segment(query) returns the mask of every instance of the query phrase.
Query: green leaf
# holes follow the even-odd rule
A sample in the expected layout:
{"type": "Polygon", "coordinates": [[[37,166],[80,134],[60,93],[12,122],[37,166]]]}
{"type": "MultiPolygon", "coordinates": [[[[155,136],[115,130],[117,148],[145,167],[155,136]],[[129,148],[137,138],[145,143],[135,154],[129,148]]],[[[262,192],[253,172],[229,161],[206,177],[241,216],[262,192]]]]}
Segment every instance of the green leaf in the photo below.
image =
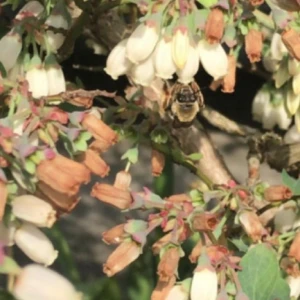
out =
{"type": "Polygon", "coordinates": [[[31,174],[35,174],[36,170],[36,166],[34,162],[32,160],[28,159],[26,159],[25,164],[25,168],[27,172],[31,174]]]}
{"type": "Polygon", "coordinates": [[[197,1],[205,7],[205,8],[209,8],[218,3],[218,0],[199,0],[197,1]]]}
{"type": "Polygon", "coordinates": [[[75,141],[74,140],[73,145],[74,147],[77,151],[84,152],[87,150],[88,146],[86,140],[82,139],[79,139],[75,141]]]}
{"type": "Polygon", "coordinates": [[[11,257],[7,256],[5,256],[3,261],[1,265],[0,266],[0,273],[3,274],[12,274],[16,275],[20,272],[21,268],[18,265],[11,257]]]}
{"type": "Polygon", "coordinates": [[[293,195],[298,196],[300,195],[300,181],[299,179],[295,179],[290,176],[289,175],[286,171],[287,170],[283,170],[281,176],[282,174],[282,180],[284,184],[285,185],[290,188],[293,193],[293,195]]]}
{"type": "Polygon", "coordinates": [[[201,159],[203,156],[201,153],[193,153],[189,155],[188,154],[187,158],[193,161],[197,161],[201,159]]]}
{"type": "Polygon", "coordinates": [[[243,270],[238,275],[244,293],[252,300],[288,300],[290,292],[288,284],[281,276],[280,270],[275,251],[269,246],[265,244],[259,244],[249,250],[242,259],[240,264],[243,270]]]}
{"type": "Polygon", "coordinates": [[[248,247],[242,239],[242,238],[233,238],[229,240],[239,251],[243,252],[247,252],[248,248],[248,247]]]}
{"type": "Polygon", "coordinates": [[[130,163],[135,164],[138,160],[138,148],[136,147],[134,148],[128,149],[123,155],[121,158],[123,160],[128,159],[128,160],[130,163]]]}

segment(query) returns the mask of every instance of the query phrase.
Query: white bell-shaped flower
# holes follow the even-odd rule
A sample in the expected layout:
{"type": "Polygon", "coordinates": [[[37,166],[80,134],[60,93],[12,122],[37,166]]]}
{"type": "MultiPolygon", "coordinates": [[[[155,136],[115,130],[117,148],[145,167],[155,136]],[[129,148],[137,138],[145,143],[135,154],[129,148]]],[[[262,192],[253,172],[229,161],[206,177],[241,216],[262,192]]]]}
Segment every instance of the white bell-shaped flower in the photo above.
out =
{"type": "Polygon", "coordinates": [[[211,268],[202,268],[198,270],[200,271],[195,270],[194,272],[191,289],[190,294],[190,296],[191,300],[216,300],[218,291],[218,278],[216,272],[216,271],[211,268]]]}
{"type": "Polygon", "coordinates": [[[172,41],[172,57],[175,64],[178,69],[182,69],[185,65],[189,56],[190,42],[188,34],[188,28],[185,26],[180,26],[175,29],[172,41]]]}
{"type": "Polygon", "coordinates": [[[20,10],[14,19],[21,20],[25,17],[36,17],[40,15],[44,10],[44,6],[38,1],[30,1],[24,5],[20,10]]]}
{"type": "Polygon", "coordinates": [[[286,105],[288,110],[291,115],[294,115],[298,109],[300,104],[300,94],[296,95],[293,91],[294,90],[289,89],[287,92],[286,99],[286,105]]]}
{"type": "Polygon", "coordinates": [[[181,285],[175,285],[170,291],[165,299],[166,300],[187,300],[189,299],[189,295],[184,290],[181,285]]]}
{"type": "Polygon", "coordinates": [[[7,76],[8,79],[12,81],[17,81],[19,77],[20,78],[23,77],[25,73],[24,70],[24,66],[22,62],[21,61],[17,61],[16,63],[8,73],[7,76]]]}
{"type": "Polygon", "coordinates": [[[294,76],[293,75],[292,84],[293,90],[296,95],[299,95],[300,93],[300,73],[298,74],[294,76]]]}
{"type": "Polygon", "coordinates": [[[36,56],[34,56],[31,61],[29,68],[25,75],[25,79],[28,81],[29,85],[29,90],[34,98],[38,98],[49,95],[48,94],[48,79],[46,71],[43,64],[41,62],[40,58],[36,56]]]}
{"type": "Polygon", "coordinates": [[[287,144],[299,143],[300,141],[300,133],[297,129],[296,125],[293,125],[286,133],[284,137],[284,142],[287,144]]]}
{"type": "Polygon", "coordinates": [[[152,83],[155,78],[155,71],[153,61],[153,54],[152,54],[144,61],[140,63],[133,66],[129,73],[130,78],[134,81],[135,84],[139,84],[143,86],[148,86],[152,83]]]}
{"type": "Polygon", "coordinates": [[[287,130],[289,127],[292,121],[292,119],[288,114],[286,110],[283,101],[279,106],[275,107],[275,113],[277,117],[277,124],[280,129],[287,130]]]}
{"type": "Polygon", "coordinates": [[[30,264],[23,268],[17,278],[13,287],[12,293],[17,299],[22,300],[81,300],[83,295],[76,291],[76,290],[70,281],[58,273],[48,268],[35,264],[30,264]]]}
{"type": "Polygon", "coordinates": [[[262,89],[258,91],[252,103],[252,114],[253,120],[257,121],[258,122],[262,122],[262,120],[264,113],[266,105],[270,100],[270,95],[269,91],[265,90],[266,89],[262,89]]]}
{"type": "Polygon", "coordinates": [[[11,31],[8,33],[0,39],[0,62],[4,67],[7,73],[8,72],[9,72],[16,63],[18,57],[20,53],[22,48],[22,44],[21,37],[18,33],[11,31]]]}
{"type": "Polygon", "coordinates": [[[199,53],[198,49],[194,46],[190,46],[188,59],[187,59],[186,63],[182,69],[177,69],[178,80],[180,83],[187,84],[193,81],[195,76],[198,71],[199,67],[199,53]]]}
{"type": "Polygon", "coordinates": [[[5,246],[10,246],[14,245],[14,237],[16,230],[15,224],[11,223],[7,226],[2,222],[0,222],[0,242],[5,246]]]}
{"type": "Polygon", "coordinates": [[[12,208],[12,212],[16,217],[29,222],[39,227],[52,227],[52,226],[56,220],[56,212],[51,205],[43,200],[36,197],[32,195],[23,195],[17,197],[11,202],[12,208]]]}
{"type": "Polygon", "coordinates": [[[288,63],[288,70],[290,75],[294,76],[300,73],[300,64],[297,60],[293,58],[289,58],[288,63]]]}
{"type": "Polygon", "coordinates": [[[206,72],[214,78],[214,80],[217,80],[223,77],[227,74],[228,68],[228,58],[226,53],[222,46],[219,44],[211,44],[209,43],[205,40],[201,40],[198,44],[198,49],[201,63],[206,72]]]}
{"type": "Polygon", "coordinates": [[[279,33],[275,32],[273,35],[271,43],[271,49],[270,47],[271,53],[271,57],[276,60],[281,61],[284,55],[288,53],[288,51],[284,44],[283,44],[281,36],[279,33]]]}
{"type": "Polygon", "coordinates": [[[168,36],[167,38],[166,36],[161,38],[157,45],[155,49],[154,57],[153,57],[156,76],[161,78],[164,79],[171,79],[176,71],[176,66],[172,57],[172,41],[168,36]]]}
{"type": "Polygon", "coordinates": [[[300,276],[295,277],[291,276],[288,276],[287,279],[288,285],[289,283],[290,291],[290,296],[291,298],[294,297],[294,299],[298,299],[300,295],[300,276]]]}
{"type": "Polygon", "coordinates": [[[285,210],[284,206],[281,206],[275,216],[274,219],[275,230],[280,233],[284,233],[292,229],[295,221],[297,217],[296,213],[294,208],[286,208],[285,210]]]}
{"type": "Polygon", "coordinates": [[[269,53],[267,55],[263,56],[262,61],[264,67],[268,72],[273,73],[279,69],[279,65],[280,65],[279,61],[275,60],[271,57],[269,53]]]}
{"type": "Polygon", "coordinates": [[[66,91],[66,84],[64,74],[60,65],[58,64],[53,64],[51,65],[46,67],[46,71],[48,82],[48,96],[55,95],[57,95],[61,93],[66,91]]]}
{"type": "Polygon", "coordinates": [[[55,250],[51,242],[46,235],[35,226],[27,223],[24,223],[17,229],[14,237],[16,245],[31,259],[35,262],[48,266],[52,264],[58,255],[58,251],[55,250]]]}
{"type": "Polygon", "coordinates": [[[137,64],[143,61],[148,58],[153,51],[158,41],[159,37],[159,32],[157,23],[153,20],[149,20],[140,24],[133,32],[128,39],[126,47],[126,56],[132,63],[137,64]]]}
{"type": "Polygon", "coordinates": [[[262,126],[264,129],[271,130],[276,125],[277,121],[277,115],[275,110],[273,106],[269,100],[264,106],[263,108],[262,121],[261,119],[262,126]]]}
{"type": "MultiPolygon", "coordinates": [[[[55,53],[62,45],[65,39],[65,35],[61,33],[54,33],[51,29],[47,30],[45,34],[46,42],[51,51],[55,53]]],[[[69,25],[66,19],[65,19],[63,15],[59,14],[51,14],[45,22],[45,26],[46,25],[56,28],[60,29],[59,28],[67,30],[69,27],[69,25]]]]}
{"type": "Polygon", "coordinates": [[[104,70],[107,74],[111,76],[114,80],[118,79],[118,77],[127,73],[130,69],[132,65],[130,61],[126,56],[126,47],[128,40],[129,39],[125,39],[121,41],[112,49],[112,50],[109,55],[106,62],[106,67],[104,70]]]}

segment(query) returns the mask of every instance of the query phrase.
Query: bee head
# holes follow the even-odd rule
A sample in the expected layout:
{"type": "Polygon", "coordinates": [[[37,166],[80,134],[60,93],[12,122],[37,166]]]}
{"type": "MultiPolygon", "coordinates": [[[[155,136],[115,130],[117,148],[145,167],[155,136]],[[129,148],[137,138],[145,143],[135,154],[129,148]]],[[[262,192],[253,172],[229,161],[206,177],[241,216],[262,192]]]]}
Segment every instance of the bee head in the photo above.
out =
{"type": "Polygon", "coordinates": [[[184,86],[186,87],[182,87],[182,89],[178,93],[176,99],[178,102],[183,104],[188,103],[192,103],[197,101],[197,96],[195,92],[188,86],[184,86]]]}

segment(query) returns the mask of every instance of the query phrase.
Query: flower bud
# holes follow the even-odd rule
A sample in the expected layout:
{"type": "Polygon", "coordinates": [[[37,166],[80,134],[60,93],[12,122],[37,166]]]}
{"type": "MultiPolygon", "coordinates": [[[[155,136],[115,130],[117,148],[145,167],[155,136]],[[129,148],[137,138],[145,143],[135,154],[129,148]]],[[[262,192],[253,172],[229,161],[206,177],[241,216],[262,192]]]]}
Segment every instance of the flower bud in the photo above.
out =
{"type": "Polygon", "coordinates": [[[107,244],[117,244],[121,243],[123,239],[123,235],[125,234],[124,229],[125,224],[120,224],[116,226],[115,226],[107,231],[102,233],[102,240],[107,244]]]}
{"type": "Polygon", "coordinates": [[[136,243],[137,242],[131,241],[129,242],[125,241],[127,242],[122,242],[111,254],[108,258],[106,262],[103,266],[103,272],[109,277],[110,277],[117,273],[121,271],[130,264],[138,258],[141,253],[141,246],[136,243]]]}
{"type": "Polygon", "coordinates": [[[106,63],[106,67],[104,70],[107,74],[111,76],[114,80],[118,79],[119,76],[126,74],[129,70],[131,68],[132,64],[128,58],[126,56],[126,46],[128,39],[124,39],[119,42],[111,51],[107,59],[106,63]]]}
{"type": "Polygon", "coordinates": [[[7,73],[15,65],[22,48],[22,43],[21,36],[17,33],[11,31],[8,33],[0,39],[0,61],[4,67],[7,73]]]}
{"type": "Polygon", "coordinates": [[[234,91],[236,79],[236,59],[234,55],[228,55],[228,71],[224,78],[223,79],[223,87],[222,92],[227,93],[233,93],[234,91]]]}
{"type": "Polygon", "coordinates": [[[33,224],[39,227],[52,227],[52,226],[56,220],[56,212],[50,204],[32,195],[23,195],[17,197],[11,202],[12,208],[12,212],[16,217],[33,224]]]}
{"type": "Polygon", "coordinates": [[[157,45],[155,51],[153,58],[155,71],[155,75],[163,79],[171,79],[176,71],[176,66],[172,57],[172,45],[171,38],[165,36],[160,39],[160,40],[157,45]]]}
{"type": "Polygon", "coordinates": [[[264,190],[264,198],[265,200],[270,202],[274,201],[287,200],[291,198],[293,194],[292,195],[292,191],[287,187],[282,185],[273,185],[275,186],[271,186],[264,190]]]}
{"type": "Polygon", "coordinates": [[[133,80],[135,84],[138,84],[143,86],[147,86],[151,85],[151,84],[155,78],[155,71],[153,61],[153,55],[155,54],[151,54],[147,59],[133,66],[128,75],[133,80]]]}
{"type": "Polygon", "coordinates": [[[199,68],[199,53],[198,49],[194,46],[190,46],[189,49],[189,54],[186,62],[183,68],[177,70],[178,80],[180,83],[187,84],[193,81],[194,81],[194,77],[197,73],[199,68]]]}
{"type": "Polygon", "coordinates": [[[300,295],[300,276],[295,277],[291,276],[288,276],[287,279],[286,279],[290,288],[290,296],[291,298],[294,297],[294,299],[298,299],[300,295]]]}
{"type": "Polygon", "coordinates": [[[223,36],[225,23],[223,11],[219,8],[212,8],[208,16],[205,26],[205,33],[206,39],[209,43],[213,44],[214,43],[220,43],[221,40],[223,36]]]}
{"type": "Polygon", "coordinates": [[[261,32],[257,30],[253,29],[251,29],[247,34],[245,38],[245,48],[248,58],[249,59],[252,64],[261,60],[261,56],[263,44],[263,37],[261,32]]]}
{"type": "Polygon", "coordinates": [[[137,27],[133,32],[128,39],[126,47],[126,53],[127,57],[132,63],[137,64],[147,59],[153,51],[157,43],[159,38],[158,29],[158,25],[156,21],[152,20],[148,20],[137,27]]]}
{"type": "Polygon", "coordinates": [[[122,190],[127,191],[128,191],[132,180],[132,178],[129,172],[123,171],[119,171],[121,172],[118,172],[115,179],[114,186],[115,187],[122,190]]]}
{"type": "Polygon", "coordinates": [[[228,70],[228,60],[226,52],[220,44],[210,44],[206,41],[205,40],[201,40],[198,44],[198,49],[201,63],[206,72],[214,78],[214,80],[217,80],[223,77],[227,74],[228,70]]]}
{"type": "Polygon", "coordinates": [[[58,251],[55,250],[51,242],[45,234],[33,225],[24,223],[16,230],[15,237],[15,242],[18,247],[31,259],[35,262],[48,266],[52,264],[58,255],[58,251]]]}
{"type": "Polygon", "coordinates": [[[152,169],[152,175],[156,177],[160,176],[164,168],[165,164],[165,155],[160,152],[156,150],[152,149],[151,163],[152,169]]]}
{"type": "Polygon", "coordinates": [[[94,151],[90,149],[87,149],[85,153],[81,154],[78,159],[81,163],[82,163],[93,173],[101,177],[102,178],[108,175],[110,168],[107,164],[99,155],[99,154],[94,151]]]}
{"type": "Polygon", "coordinates": [[[291,29],[286,30],[281,34],[282,40],[287,49],[291,56],[298,60],[300,60],[300,37],[299,33],[294,30],[295,29],[289,28],[291,29]]]}
{"type": "Polygon", "coordinates": [[[188,29],[187,27],[182,25],[178,27],[174,30],[174,34],[172,40],[172,57],[174,62],[178,69],[182,69],[185,65],[187,61],[189,55],[190,43],[188,33],[188,29]]]}
{"type": "Polygon", "coordinates": [[[289,251],[288,256],[295,258],[299,263],[300,261],[300,232],[297,232],[291,245],[289,249],[289,251]]]}
{"type": "Polygon", "coordinates": [[[129,191],[125,191],[108,184],[104,184],[96,183],[93,187],[91,192],[91,196],[96,198],[101,201],[107,203],[116,207],[122,210],[127,209],[129,208],[132,202],[132,199],[129,191]]]}
{"type": "Polygon", "coordinates": [[[218,278],[216,272],[211,266],[205,267],[198,266],[194,272],[191,289],[190,294],[190,296],[191,300],[212,300],[217,298],[218,288],[218,278]]]}
{"type": "Polygon", "coordinates": [[[64,74],[60,65],[56,64],[54,65],[50,65],[50,66],[46,68],[46,72],[48,81],[48,96],[55,95],[57,95],[65,91],[66,91],[66,85],[65,81],[64,74]]]}
{"type": "Polygon", "coordinates": [[[261,223],[258,216],[252,211],[244,210],[239,215],[239,220],[242,226],[247,234],[254,242],[258,242],[265,234],[266,236],[266,231],[265,229],[261,223]]]}
{"type": "Polygon", "coordinates": [[[32,67],[26,72],[26,73],[25,77],[28,82],[29,86],[29,90],[34,98],[38,98],[49,95],[48,94],[48,89],[49,91],[48,84],[48,80],[47,73],[45,69],[42,65],[36,65],[32,67]]]}
{"type": "Polygon", "coordinates": [[[157,272],[160,281],[169,281],[173,276],[177,274],[177,270],[180,258],[180,249],[177,247],[171,247],[166,250],[165,251],[158,265],[157,272]]]}
{"type": "Polygon", "coordinates": [[[43,299],[68,300],[81,300],[82,296],[77,292],[72,284],[66,278],[52,270],[39,265],[32,264],[28,265],[22,269],[15,282],[12,293],[17,299],[22,300],[39,300],[43,299]]]}

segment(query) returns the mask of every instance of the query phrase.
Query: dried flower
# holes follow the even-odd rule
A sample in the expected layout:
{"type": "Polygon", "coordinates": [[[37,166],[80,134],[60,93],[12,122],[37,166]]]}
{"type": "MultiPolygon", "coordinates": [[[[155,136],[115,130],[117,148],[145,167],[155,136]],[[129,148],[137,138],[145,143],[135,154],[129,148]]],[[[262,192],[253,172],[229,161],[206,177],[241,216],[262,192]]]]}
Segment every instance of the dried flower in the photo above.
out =
{"type": "Polygon", "coordinates": [[[202,213],[195,213],[193,217],[191,222],[192,226],[192,229],[195,231],[213,231],[216,227],[218,223],[218,221],[216,215],[208,212],[204,212],[202,213]]]}
{"type": "Polygon", "coordinates": [[[106,275],[110,277],[117,273],[121,271],[130,264],[138,258],[141,253],[141,246],[135,242],[133,241],[124,241],[114,250],[108,258],[106,262],[103,266],[103,271],[106,275]]]}
{"type": "Polygon", "coordinates": [[[117,133],[114,131],[101,120],[96,117],[95,115],[91,114],[86,114],[83,119],[82,122],[82,126],[91,133],[96,140],[104,140],[111,144],[112,145],[116,143],[118,138],[117,133]]]}
{"type": "Polygon", "coordinates": [[[188,33],[188,29],[187,27],[182,25],[178,27],[174,30],[172,42],[172,57],[174,62],[178,69],[182,69],[185,65],[187,61],[189,55],[190,43],[188,33]]]}
{"type": "Polygon", "coordinates": [[[106,67],[104,70],[107,74],[111,76],[114,80],[118,79],[118,77],[125,74],[129,71],[132,66],[132,64],[130,60],[126,57],[126,47],[128,40],[129,39],[124,39],[119,42],[112,50],[109,55],[106,62],[106,67]]]}
{"type": "Polygon", "coordinates": [[[216,7],[211,10],[208,16],[205,26],[205,32],[206,40],[211,44],[220,42],[223,36],[225,23],[224,19],[224,15],[222,10],[220,8],[216,7]]]}
{"type": "Polygon", "coordinates": [[[281,36],[284,44],[288,50],[291,56],[298,60],[300,60],[300,37],[299,33],[294,30],[295,29],[290,28],[282,32],[281,36]]]}
{"type": "Polygon", "coordinates": [[[199,266],[195,269],[194,273],[191,287],[190,296],[191,300],[199,300],[197,299],[206,300],[214,300],[217,298],[218,288],[218,278],[215,270],[210,266],[199,266]]]}
{"type": "Polygon", "coordinates": [[[149,20],[140,24],[133,32],[128,39],[126,47],[126,53],[127,57],[132,63],[137,64],[147,59],[153,51],[158,41],[159,37],[158,26],[159,28],[158,22],[153,20],[149,20]]]}
{"type": "Polygon", "coordinates": [[[236,80],[236,59],[234,55],[228,55],[228,71],[224,78],[223,79],[223,87],[222,91],[225,93],[233,93],[234,91],[236,80]]]}
{"type": "Polygon", "coordinates": [[[12,212],[16,217],[29,222],[39,227],[52,227],[52,226],[56,220],[56,212],[51,205],[43,200],[32,195],[24,195],[16,197],[11,203],[12,207],[12,212]]]}
{"type": "Polygon", "coordinates": [[[81,300],[82,298],[81,294],[77,292],[72,284],[66,278],[52,270],[36,264],[32,264],[23,268],[17,278],[14,285],[12,293],[17,299],[22,300],[39,300],[43,299],[68,300],[81,300]]]}
{"type": "Polygon", "coordinates": [[[252,211],[244,210],[239,215],[239,219],[242,226],[247,234],[254,242],[258,242],[266,233],[266,231],[260,221],[258,216],[252,211]]]}
{"type": "Polygon", "coordinates": [[[264,199],[267,201],[277,201],[290,199],[292,196],[293,195],[291,190],[287,187],[283,185],[273,185],[275,186],[268,187],[264,192],[264,199]]]}
{"type": "Polygon", "coordinates": [[[152,167],[152,175],[156,177],[160,176],[164,168],[165,164],[165,155],[160,152],[154,149],[152,149],[151,163],[152,167]]]}
{"type": "Polygon", "coordinates": [[[110,229],[109,230],[102,233],[102,240],[107,244],[118,244],[122,242],[123,238],[122,238],[124,234],[125,234],[124,229],[125,224],[119,224],[110,229]]]}
{"type": "Polygon", "coordinates": [[[257,62],[261,60],[262,49],[263,45],[263,37],[261,32],[257,30],[253,29],[251,29],[247,34],[245,38],[245,45],[247,56],[251,63],[253,63],[257,62]]]}
{"type": "Polygon", "coordinates": [[[199,240],[195,246],[194,246],[190,255],[189,254],[189,259],[191,262],[192,263],[197,263],[198,259],[200,256],[202,252],[202,242],[200,241],[199,240]]]}
{"type": "Polygon", "coordinates": [[[155,54],[154,52],[153,60],[155,71],[155,75],[163,79],[171,79],[176,71],[176,66],[172,57],[172,45],[171,38],[166,37],[168,36],[163,36],[158,43],[155,49],[155,54]]]}
{"type": "Polygon", "coordinates": [[[132,202],[132,199],[129,191],[125,191],[121,189],[115,187],[111,185],[107,184],[96,183],[93,187],[91,192],[91,196],[96,198],[101,201],[107,203],[116,207],[123,210],[129,208],[132,202]]]}
{"type": "Polygon", "coordinates": [[[177,274],[177,270],[180,258],[180,249],[177,247],[169,247],[164,253],[160,261],[158,266],[157,273],[159,276],[159,281],[169,281],[173,276],[177,274]]]}
{"type": "Polygon", "coordinates": [[[158,281],[156,286],[152,293],[151,298],[151,300],[166,300],[166,298],[169,293],[176,282],[176,277],[174,276],[168,281],[158,281]]]}
{"type": "Polygon", "coordinates": [[[58,256],[58,251],[55,250],[51,242],[43,232],[39,230],[36,226],[29,224],[23,223],[16,231],[14,236],[16,245],[31,259],[36,262],[47,266],[51,265],[58,256]]]}
{"type": "Polygon", "coordinates": [[[101,177],[102,178],[108,175],[110,168],[102,158],[94,151],[90,149],[87,149],[85,153],[81,154],[78,158],[78,160],[82,163],[93,173],[101,177]]]}
{"type": "Polygon", "coordinates": [[[5,208],[7,200],[8,193],[6,183],[4,181],[0,180],[0,221],[2,221],[5,210],[5,208]]]}
{"type": "Polygon", "coordinates": [[[300,232],[297,232],[291,245],[289,249],[289,253],[288,254],[289,256],[295,258],[299,263],[300,261],[300,232]]]}
{"type": "Polygon", "coordinates": [[[114,188],[115,187],[122,190],[127,191],[128,191],[129,188],[131,183],[132,178],[129,172],[125,171],[121,171],[117,173],[116,176],[114,184],[114,188]]]}

